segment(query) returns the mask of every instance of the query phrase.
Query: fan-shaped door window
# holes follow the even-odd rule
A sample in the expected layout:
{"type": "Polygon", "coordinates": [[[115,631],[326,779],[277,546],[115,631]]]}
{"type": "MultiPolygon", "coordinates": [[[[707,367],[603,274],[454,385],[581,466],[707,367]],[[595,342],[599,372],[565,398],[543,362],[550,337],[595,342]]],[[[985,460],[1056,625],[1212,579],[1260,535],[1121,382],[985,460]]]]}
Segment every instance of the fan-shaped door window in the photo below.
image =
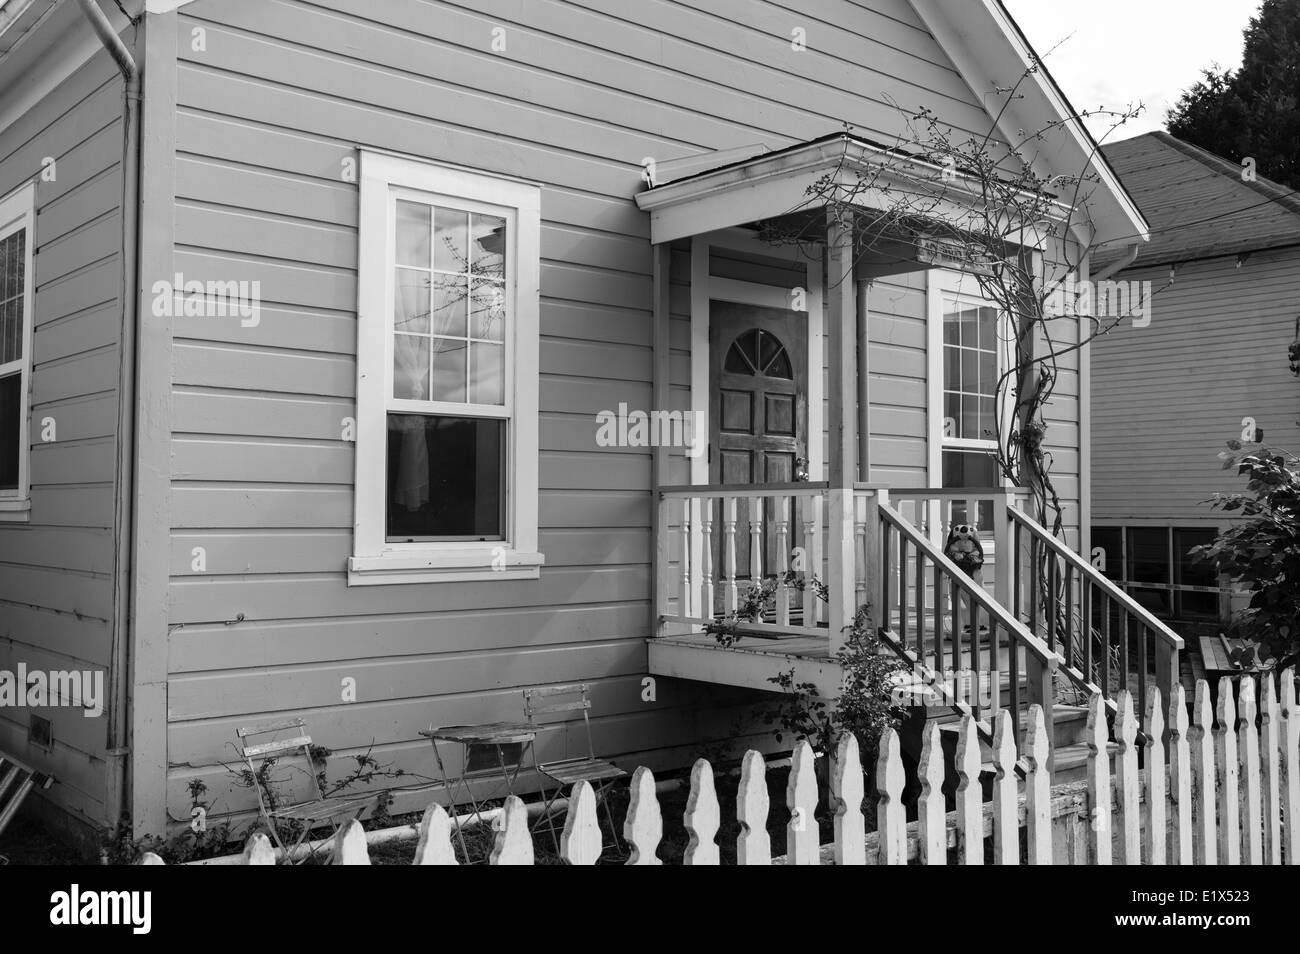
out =
{"type": "Polygon", "coordinates": [[[784,345],[775,335],[765,329],[750,329],[737,337],[731,345],[725,360],[725,370],[729,373],[764,376],[778,379],[793,380],[793,371],[791,361],[784,345]]]}

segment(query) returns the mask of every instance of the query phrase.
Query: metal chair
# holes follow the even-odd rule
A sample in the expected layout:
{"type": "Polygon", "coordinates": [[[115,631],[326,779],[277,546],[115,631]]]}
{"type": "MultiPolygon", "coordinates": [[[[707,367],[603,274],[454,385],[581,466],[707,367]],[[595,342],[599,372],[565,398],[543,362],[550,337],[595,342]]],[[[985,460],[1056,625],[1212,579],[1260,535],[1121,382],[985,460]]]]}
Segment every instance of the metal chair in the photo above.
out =
{"type": "Polygon", "coordinates": [[[534,825],[534,831],[543,821],[547,822],[557,854],[560,849],[554,821],[554,804],[566,787],[571,787],[581,780],[592,784],[598,807],[603,807],[617,850],[622,851],[618,833],[606,795],[608,790],[618,779],[627,777],[628,773],[612,763],[595,757],[589,718],[590,706],[587,683],[523,689],[524,710],[529,723],[536,726],[536,716],[557,713],[582,711],[588,755],[536,763],[537,770],[542,777],[557,784],[550,793],[543,782],[542,791],[544,805],[541,816],[534,825]]]}
{"type": "Polygon", "coordinates": [[[236,732],[241,742],[240,750],[246,762],[259,805],[259,813],[269,830],[270,836],[288,861],[316,827],[329,824],[335,834],[345,822],[354,818],[359,819],[364,812],[375,804],[382,793],[372,793],[361,796],[329,797],[322,792],[311,753],[312,740],[305,730],[305,721],[295,718],[238,728],[236,732]],[[273,759],[279,762],[290,758],[306,763],[300,768],[310,780],[307,798],[290,805],[280,805],[278,795],[263,788],[266,780],[253,760],[273,759]],[[251,744],[249,740],[257,736],[272,735],[289,730],[297,730],[292,737],[251,744]],[[292,846],[286,845],[280,836],[280,825],[286,823],[294,835],[292,846]]]}

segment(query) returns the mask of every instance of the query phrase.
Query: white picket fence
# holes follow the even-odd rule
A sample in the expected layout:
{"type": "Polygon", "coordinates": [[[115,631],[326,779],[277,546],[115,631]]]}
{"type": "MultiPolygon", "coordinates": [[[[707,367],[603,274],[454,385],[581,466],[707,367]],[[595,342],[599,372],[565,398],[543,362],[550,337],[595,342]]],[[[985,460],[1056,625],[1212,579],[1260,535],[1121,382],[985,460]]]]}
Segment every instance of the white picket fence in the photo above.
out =
{"type": "MultiPolygon", "coordinates": [[[[1089,703],[1087,783],[1051,788],[1048,740],[1041,707],[1031,706],[1023,757],[1024,779],[1018,778],[1010,712],[997,713],[991,802],[982,801],[980,742],[970,715],[961,721],[955,763],[958,780],[954,812],[945,811],[943,755],[938,724],[929,724],[919,767],[921,788],[917,821],[908,824],[901,798],[905,776],[895,730],[883,734],[877,765],[877,830],[867,835],[861,807],[866,786],[855,738],[842,738],[831,760],[829,804],[834,805],[833,844],[821,846],[815,816],[819,798],[812,749],[804,742],[794,750],[786,794],[789,813],[785,858],[773,860],[767,826],[769,799],[764,758],[752,749],[744,757],[737,799],[737,863],[742,865],[797,864],[946,864],[953,847],[961,864],[984,864],[986,838],[991,837],[994,864],[1020,864],[1022,827],[1028,864],[1295,864],[1300,850],[1300,806],[1300,721],[1293,670],[1285,671],[1279,687],[1265,675],[1261,706],[1254,678],[1241,678],[1239,701],[1228,678],[1220,680],[1216,713],[1206,681],[1197,682],[1190,719],[1181,685],[1166,708],[1156,687],[1148,689],[1141,746],[1131,693],[1118,694],[1116,724],[1108,730],[1104,700],[1095,694],[1089,703]],[[1139,771],[1138,747],[1144,748],[1144,766],[1139,771]]],[[[718,833],[721,817],[711,765],[701,758],[693,767],[684,822],[689,837],[684,864],[719,865],[718,833]]],[[[643,766],[634,772],[624,831],[632,865],[657,865],[663,825],[652,772],[643,766]]],[[[582,781],[572,791],[561,842],[561,855],[569,864],[595,865],[603,850],[594,791],[582,781]]],[[[525,803],[511,795],[496,823],[491,865],[534,865],[533,845],[525,803]]],[[[414,865],[457,865],[451,818],[435,803],[423,813],[414,865]]],[[[370,864],[363,828],[353,820],[334,838],[332,864],[370,864]]],[[[276,855],[265,835],[258,833],[246,843],[242,864],[276,864],[276,855]]],[[[163,864],[150,853],[141,864],[163,864]]]]}

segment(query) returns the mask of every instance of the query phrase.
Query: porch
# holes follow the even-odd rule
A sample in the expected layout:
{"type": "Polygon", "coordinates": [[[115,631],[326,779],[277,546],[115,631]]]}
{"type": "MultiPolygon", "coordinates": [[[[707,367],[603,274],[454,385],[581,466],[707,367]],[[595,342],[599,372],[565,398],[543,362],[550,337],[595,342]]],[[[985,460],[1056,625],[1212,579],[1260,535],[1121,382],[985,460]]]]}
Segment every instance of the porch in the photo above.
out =
{"type": "MultiPolygon", "coordinates": [[[[1054,705],[1071,692],[1083,699],[1100,692],[1111,712],[1122,688],[1144,697],[1149,684],[1168,692],[1176,684],[1182,640],[1026,512],[1023,493],[1007,486],[920,487],[874,480],[873,435],[882,369],[875,367],[864,290],[879,279],[940,269],[960,275],[968,270],[959,238],[980,217],[967,182],[945,180],[937,169],[884,157],[887,151],[845,134],[658,185],[637,198],[650,215],[656,252],[654,407],[667,408],[674,401],[672,244],[690,240],[689,410],[709,436],[709,454],[678,459],[664,446],[655,447],[654,575],[649,671],[657,675],[772,691],[774,678],[787,672],[827,697],[838,696],[844,675],[837,658],[860,607],[870,606],[873,629],[929,694],[927,708],[973,716],[988,740],[994,708],[1012,709],[1018,745],[1030,705],[1043,704],[1051,738],[1054,705]],[[807,335],[806,424],[797,397],[780,420],[788,435],[804,434],[804,444],[743,439],[764,429],[764,401],[780,410],[782,392],[759,385],[751,394],[732,372],[767,369],[765,351],[745,365],[721,354],[732,334],[717,334],[722,301],[796,312],[784,291],[804,292],[807,335]],[[805,284],[799,289],[749,289],[711,269],[711,252],[719,246],[769,258],[779,253],[770,236],[799,234],[805,284]],[[954,242],[931,242],[882,215],[889,181],[933,199],[928,212],[954,242]],[[974,580],[943,552],[953,525],[971,525],[985,552],[984,567],[974,580]],[[770,607],[741,624],[739,641],[724,646],[705,629],[738,611],[759,585],[770,589],[770,607]],[[957,672],[972,672],[995,687],[989,700],[959,698],[942,687],[957,672]],[[778,460],[804,447],[807,481],[778,460]],[[861,188],[862,176],[875,176],[880,188],[861,188]],[[824,585],[824,601],[812,596],[813,581],[824,585]]],[[[907,398],[930,421],[928,465],[920,482],[938,484],[942,470],[933,436],[944,391],[931,360],[923,400],[907,398]]],[[[1041,275],[1042,248],[1008,247],[1041,275]]],[[[943,350],[933,312],[927,314],[927,353],[943,350]]],[[[796,370],[804,352],[791,349],[796,370]]]]}

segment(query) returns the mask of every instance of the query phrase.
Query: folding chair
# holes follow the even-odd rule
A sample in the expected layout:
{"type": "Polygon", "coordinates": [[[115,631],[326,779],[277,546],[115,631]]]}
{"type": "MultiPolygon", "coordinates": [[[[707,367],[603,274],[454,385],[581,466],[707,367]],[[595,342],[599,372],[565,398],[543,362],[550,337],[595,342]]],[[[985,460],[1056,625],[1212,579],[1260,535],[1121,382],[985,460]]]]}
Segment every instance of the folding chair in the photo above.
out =
{"type": "Polygon", "coordinates": [[[544,804],[542,814],[534,826],[534,830],[545,820],[549,828],[555,848],[559,853],[559,842],[554,823],[554,804],[566,786],[572,786],[581,781],[587,781],[594,789],[598,806],[603,807],[613,835],[615,849],[622,851],[612,812],[605,795],[617,779],[625,777],[629,774],[610,762],[595,757],[589,718],[590,705],[587,683],[523,689],[524,710],[529,723],[535,725],[536,716],[562,712],[582,711],[588,755],[537,763],[537,769],[541,776],[556,783],[556,788],[549,794],[544,783],[542,789],[544,804]]]}
{"type": "Polygon", "coordinates": [[[271,838],[283,852],[286,859],[291,861],[294,853],[315,828],[329,823],[334,833],[348,820],[359,819],[364,812],[375,804],[382,793],[372,793],[361,796],[328,797],[322,792],[311,755],[312,738],[305,732],[305,721],[296,718],[238,728],[237,733],[258,801],[260,815],[268,827],[271,838]],[[253,760],[274,759],[281,762],[288,758],[300,759],[304,763],[301,769],[310,779],[307,798],[289,805],[279,805],[274,793],[264,790],[264,780],[253,760]],[[292,737],[251,744],[250,740],[255,737],[277,734],[289,730],[298,730],[292,737]],[[286,823],[295,832],[292,846],[286,845],[280,836],[279,823],[286,823]]]}

